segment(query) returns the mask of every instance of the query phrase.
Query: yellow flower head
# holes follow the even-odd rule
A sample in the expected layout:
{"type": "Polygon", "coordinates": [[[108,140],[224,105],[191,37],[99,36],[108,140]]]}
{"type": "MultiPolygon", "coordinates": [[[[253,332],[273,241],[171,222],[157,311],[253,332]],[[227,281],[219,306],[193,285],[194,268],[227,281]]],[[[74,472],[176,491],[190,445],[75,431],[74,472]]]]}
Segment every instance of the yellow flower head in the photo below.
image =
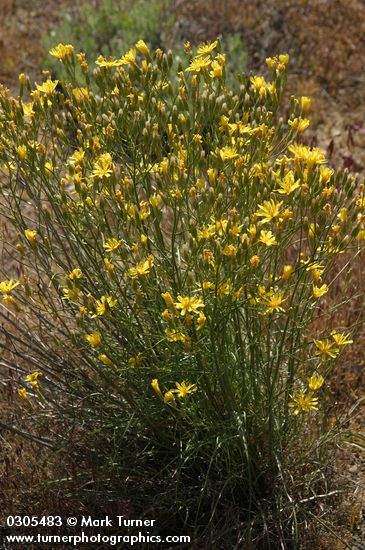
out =
{"type": "Polygon", "coordinates": [[[109,153],[105,153],[101,155],[100,155],[94,165],[93,176],[94,177],[103,178],[103,177],[107,178],[111,177],[113,164],[111,156],[109,153]]]}
{"type": "Polygon", "coordinates": [[[266,307],[265,314],[277,312],[283,312],[285,311],[282,305],[286,299],[282,291],[274,291],[272,290],[266,294],[263,298],[263,302],[266,307]]]}
{"type": "Polygon", "coordinates": [[[139,263],[134,267],[130,268],[127,272],[127,274],[131,279],[144,276],[149,275],[151,267],[154,265],[154,260],[152,256],[149,256],[146,260],[139,263]]]}
{"type": "Polygon", "coordinates": [[[211,59],[210,56],[205,56],[203,57],[195,57],[190,64],[185,70],[187,72],[193,72],[198,73],[202,72],[206,70],[210,67],[211,63],[211,59]]]}
{"type": "Polygon", "coordinates": [[[109,295],[105,295],[100,298],[101,299],[96,301],[95,306],[96,314],[91,317],[101,316],[105,314],[109,309],[111,309],[116,306],[117,302],[118,301],[111,296],[109,295]]]}
{"type": "Polygon", "coordinates": [[[38,370],[25,376],[25,381],[29,383],[33,389],[36,389],[39,385],[38,378],[44,374],[40,371],[38,370]]]}
{"type": "Polygon", "coordinates": [[[171,329],[167,328],[166,330],[165,328],[165,333],[168,340],[168,341],[173,342],[181,342],[186,345],[190,345],[191,341],[191,338],[187,335],[175,329],[171,329]]]}
{"type": "Polygon", "coordinates": [[[148,57],[150,56],[150,52],[148,47],[144,41],[143,40],[139,40],[136,44],[136,47],[139,52],[146,57],[148,57]]]}
{"type": "Polygon", "coordinates": [[[18,388],[17,392],[19,397],[24,400],[26,401],[30,398],[29,397],[27,393],[27,390],[24,388],[18,388]]]}
{"type": "Polygon", "coordinates": [[[195,384],[191,384],[183,382],[179,383],[176,383],[176,390],[172,390],[178,397],[183,398],[184,398],[191,393],[195,392],[197,389],[197,385],[195,384]]]}
{"type": "Polygon", "coordinates": [[[218,151],[218,153],[220,157],[223,161],[232,160],[238,157],[239,155],[236,150],[232,147],[228,146],[224,146],[221,150],[218,151]]]}
{"type": "Polygon", "coordinates": [[[57,80],[53,81],[49,79],[41,85],[36,85],[37,91],[45,93],[47,95],[51,95],[54,91],[57,86],[59,81],[57,80]]]}
{"type": "Polygon", "coordinates": [[[277,242],[275,237],[272,233],[271,231],[265,231],[263,230],[260,232],[259,241],[269,247],[277,244],[277,242]]]}
{"type": "Polygon", "coordinates": [[[64,299],[72,301],[77,301],[79,297],[80,293],[80,290],[74,283],[71,288],[63,288],[62,293],[63,291],[64,299]]]}
{"type": "Polygon", "coordinates": [[[178,302],[174,303],[176,309],[180,310],[180,315],[184,316],[188,313],[192,313],[199,314],[199,308],[205,307],[203,300],[199,297],[194,297],[177,295],[178,302]]]}
{"type": "Polygon", "coordinates": [[[112,360],[105,354],[100,354],[98,358],[102,362],[106,365],[108,366],[112,366],[113,364],[112,360]]]}
{"type": "Polygon", "coordinates": [[[21,145],[16,147],[17,151],[20,160],[24,160],[27,156],[27,149],[26,145],[21,145]]]}
{"type": "Polygon", "coordinates": [[[24,232],[24,234],[27,240],[32,244],[33,244],[36,242],[37,232],[36,230],[26,229],[24,232]]]}
{"type": "Polygon", "coordinates": [[[301,390],[292,397],[292,401],[288,403],[289,407],[294,408],[294,415],[298,415],[301,412],[307,412],[311,410],[318,411],[318,398],[313,397],[313,392],[306,392],[301,390]]]}
{"type": "Polygon", "coordinates": [[[213,60],[211,67],[211,70],[209,74],[211,77],[212,78],[222,78],[223,74],[223,69],[224,65],[223,65],[216,60],[213,60]]]}
{"type": "Polygon", "coordinates": [[[103,246],[103,247],[106,251],[107,252],[112,252],[116,250],[123,244],[123,240],[119,240],[115,238],[109,238],[111,239],[107,240],[103,246]]]}
{"type": "Polygon", "coordinates": [[[328,359],[335,359],[339,352],[339,348],[336,346],[336,342],[331,342],[327,339],[321,340],[314,339],[313,341],[317,349],[315,355],[319,356],[322,362],[324,362],[328,359]]]}
{"type": "Polygon", "coordinates": [[[306,96],[302,96],[301,99],[301,106],[303,113],[307,113],[309,111],[311,104],[311,100],[310,98],[306,96]]]}
{"type": "Polygon", "coordinates": [[[173,390],[168,390],[170,391],[165,392],[164,398],[163,399],[165,403],[168,403],[174,400],[175,399],[174,392],[173,390]]]}
{"type": "Polygon", "coordinates": [[[74,48],[73,46],[69,44],[65,45],[61,43],[54,48],[53,48],[49,51],[50,55],[54,56],[62,62],[64,62],[67,58],[68,57],[72,56],[74,52],[74,48]]]}
{"type": "Polygon", "coordinates": [[[133,48],[131,48],[120,60],[121,64],[124,65],[135,65],[136,63],[136,50],[133,48]]]}
{"type": "Polygon", "coordinates": [[[11,280],[8,280],[0,282],[0,293],[4,295],[7,295],[11,293],[13,289],[15,289],[20,283],[20,281],[14,281],[13,279],[9,279],[11,280]]]}
{"type": "Polygon", "coordinates": [[[308,119],[304,119],[300,117],[298,118],[293,119],[295,120],[290,120],[288,121],[288,125],[290,126],[299,133],[301,133],[305,131],[309,126],[310,125],[310,121],[308,119]]]}
{"type": "Polygon", "coordinates": [[[171,307],[174,306],[174,302],[172,297],[170,293],[168,292],[164,292],[166,293],[161,293],[161,296],[164,300],[166,304],[166,305],[171,307]]]}
{"type": "Polygon", "coordinates": [[[158,379],[154,379],[151,381],[151,385],[154,391],[162,400],[164,399],[161,391],[159,385],[158,379]]]}
{"type": "Polygon", "coordinates": [[[83,87],[76,87],[72,89],[72,91],[73,95],[76,101],[76,102],[80,103],[81,101],[86,100],[89,98],[89,92],[87,88],[83,87]]]}
{"type": "Polygon", "coordinates": [[[200,44],[197,51],[197,54],[201,56],[205,56],[209,54],[215,49],[218,44],[218,41],[216,40],[213,42],[208,42],[204,44],[200,44]]]}
{"type": "Polygon", "coordinates": [[[316,165],[320,165],[326,162],[325,156],[323,151],[318,148],[309,149],[309,147],[299,144],[293,144],[289,146],[289,151],[293,154],[295,162],[306,164],[309,170],[316,165]]]}
{"type": "Polygon", "coordinates": [[[335,331],[331,331],[331,335],[337,345],[341,347],[342,346],[349,345],[353,343],[353,341],[350,337],[350,333],[342,333],[335,331]]]}
{"type": "Polygon", "coordinates": [[[92,347],[99,347],[101,344],[101,337],[100,333],[96,332],[94,332],[90,334],[86,334],[85,339],[89,342],[92,347]]]}
{"type": "Polygon", "coordinates": [[[324,382],[324,378],[320,375],[314,374],[309,378],[308,379],[308,385],[310,390],[315,391],[316,391],[321,388],[324,382]]]}
{"type": "Polygon", "coordinates": [[[80,268],[75,268],[67,275],[67,279],[71,280],[75,280],[79,279],[83,277],[83,274],[80,268]]]}
{"type": "Polygon", "coordinates": [[[300,184],[300,180],[295,180],[294,174],[292,171],[288,171],[290,172],[287,172],[283,179],[278,181],[279,188],[275,191],[281,194],[289,195],[290,194],[298,188],[300,184]]]}
{"type": "Polygon", "coordinates": [[[325,284],[324,283],[321,287],[317,287],[313,285],[312,290],[313,296],[318,299],[319,298],[328,292],[328,286],[325,284]]]}
{"type": "Polygon", "coordinates": [[[280,215],[280,209],[283,203],[282,201],[277,203],[272,199],[269,201],[264,201],[263,205],[258,205],[258,209],[256,213],[255,212],[256,216],[263,218],[260,223],[262,224],[269,223],[273,219],[280,215]]]}
{"type": "Polygon", "coordinates": [[[101,55],[96,59],[95,64],[101,67],[109,68],[122,66],[121,65],[123,64],[122,60],[118,60],[112,57],[110,58],[105,58],[105,57],[101,55]]]}
{"type": "Polygon", "coordinates": [[[253,87],[255,91],[259,93],[260,95],[264,95],[266,92],[266,81],[264,77],[260,76],[251,76],[250,80],[253,87]]]}

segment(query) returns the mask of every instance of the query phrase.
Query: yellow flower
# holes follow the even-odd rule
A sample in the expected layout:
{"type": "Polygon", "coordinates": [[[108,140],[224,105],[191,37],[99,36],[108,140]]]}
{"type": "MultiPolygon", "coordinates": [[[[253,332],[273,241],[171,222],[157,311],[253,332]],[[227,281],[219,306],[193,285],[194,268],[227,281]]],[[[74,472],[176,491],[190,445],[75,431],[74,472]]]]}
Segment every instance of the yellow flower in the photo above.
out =
{"type": "Polygon", "coordinates": [[[255,214],[259,217],[262,217],[261,224],[269,223],[274,218],[279,216],[281,206],[283,202],[276,203],[272,198],[270,201],[264,201],[263,205],[258,205],[258,210],[255,214]]]}
{"type": "Polygon", "coordinates": [[[255,268],[259,265],[260,261],[260,260],[259,256],[255,255],[250,258],[250,265],[255,268]]]}
{"type": "Polygon", "coordinates": [[[318,398],[313,397],[313,392],[306,392],[301,390],[292,397],[292,401],[288,403],[288,406],[294,408],[294,415],[298,415],[301,411],[306,412],[311,410],[318,411],[318,398]]]}
{"type": "Polygon", "coordinates": [[[80,293],[80,289],[75,286],[75,284],[73,284],[71,288],[65,288],[61,291],[63,291],[64,299],[66,299],[72,301],[77,301],[79,297],[80,293]]]}
{"type": "Polygon", "coordinates": [[[224,146],[221,150],[218,151],[220,157],[223,161],[230,160],[237,158],[239,155],[236,150],[232,147],[228,146],[224,146]]]}
{"type": "Polygon", "coordinates": [[[166,293],[161,293],[161,296],[164,300],[166,304],[166,305],[171,307],[174,306],[174,302],[172,297],[170,293],[168,292],[164,292],[166,293]]]}
{"type": "Polygon", "coordinates": [[[320,178],[323,183],[327,184],[334,173],[334,170],[322,165],[321,167],[320,165],[320,178]]]}
{"type": "Polygon", "coordinates": [[[36,230],[25,229],[24,234],[27,240],[32,244],[33,244],[36,242],[37,232],[36,230]]]}
{"type": "Polygon", "coordinates": [[[94,333],[88,334],[85,337],[85,338],[90,344],[93,347],[99,347],[101,344],[101,337],[100,333],[96,332],[92,332],[94,333]]]}
{"type": "Polygon", "coordinates": [[[79,279],[83,277],[83,274],[80,268],[75,268],[65,277],[70,280],[74,280],[79,279]]]}
{"type": "Polygon", "coordinates": [[[41,85],[37,85],[37,91],[39,91],[48,94],[46,95],[51,95],[54,91],[59,81],[57,80],[53,81],[49,79],[41,85]]]}
{"type": "Polygon", "coordinates": [[[163,399],[165,403],[168,403],[174,400],[174,391],[170,390],[166,392],[163,399]]]}
{"type": "Polygon", "coordinates": [[[197,385],[195,384],[191,384],[183,382],[179,383],[176,383],[176,387],[177,389],[172,390],[178,397],[183,398],[184,398],[191,393],[195,392],[197,389],[197,385]]]}
{"type": "Polygon", "coordinates": [[[79,164],[80,164],[83,162],[85,154],[85,152],[83,149],[79,149],[73,153],[74,154],[70,156],[68,160],[68,163],[72,165],[79,164]]]}
{"type": "Polygon", "coordinates": [[[272,246],[277,244],[276,238],[275,237],[272,233],[271,231],[266,231],[262,230],[260,233],[259,241],[266,245],[267,246],[272,246]]]}
{"type": "Polygon", "coordinates": [[[235,256],[237,253],[237,247],[231,244],[227,244],[224,248],[223,251],[223,255],[228,256],[235,256]]]}
{"type": "Polygon", "coordinates": [[[178,302],[174,304],[176,308],[180,310],[180,315],[184,316],[188,313],[192,313],[199,314],[198,308],[206,307],[203,301],[200,297],[193,297],[177,295],[178,302]]]}
{"type": "Polygon", "coordinates": [[[261,95],[265,95],[266,91],[266,82],[264,77],[260,76],[252,76],[251,75],[250,80],[255,91],[259,93],[261,95]]]}
{"type": "Polygon", "coordinates": [[[112,173],[112,169],[113,165],[111,155],[108,153],[104,153],[98,158],[94,165],[93,176],[93,177],[97,177],[101,178],[105,177],[108,178],[110,177],[112,173]]]}
{"type": "Polygon", "coordinates": [[[102,362],[106,365],[108,366],[112,366],[113,364],[112,360],[105,354],[100,354],[98,358],[102,362]]]}
{"type": "Polygon", "coordinates": [[[223,74],[223,65],[218,62],[217,60],[213,60],[211,67],[212,70],[211,70],[209,74],[211,77],[212,78],[222,78],[223,74]]]}
{"type": "Polygon", "coordinates": [[[61,43],[54,48],[53,48],[49,51],[50,55],[54,56],[62,62],[63,62],[67,59],[65,58],[72,56],[74,52],[74,48],[73,46],[69,44],[65,45],[61,43]]]}
{"type": "Polygon", "coordinates": [[[293,271],[293,267],[290,265],[284,265],[283,269],[282,280],[285,281],[289,280],[289,279],[291,276],[293,271]]]}
{"type": "Polygon", "coordinates": [[[151,385],[156,394],[163,400],[164,399],[161,391],[159,385],[158,379],[154,379],[151,381],[151,385]]]}
{"type": "Polygon", "coordinates": [[[27,147],[24,145],[20,145],[22,146],[17,146],[17,152],[20,160],[24,160],[27,156],[27,147]]]}
{"type": "Polygon", "coordinates": [[[150,56],[150,52],[148,47],[144,41],[143,40],[139,40],[136,44],[136,47],[139,52],[146,57],[148,57],[150,56]]]}
{"type": "Polygon", "coordinates": [[[286,299],[282,291],[271,291],[263,297],[263,302],[266,307],[265,314],[277,312],[283,312],[285,311],[282,305],[286,299]]]}
{"type": "Polygon", "coordinates": [[[274,57],[270,57],[266,59],[266,63],[269,68],[273,70],[275,70],[280,74],[284,71],[289,61],[289,55],[287,54],[283,54],[274,57]]]}
{"type": "Polygon", "coordinates": [[[285,175],[283,179],[278,181],[278,184],[280,188],[275,190],[277,192],[281,194],[285,194],[288,195],[290,194],[298,188],[300,183],[300,180],[295,180],[292,170],[285,175]]]}
{"type": "Polygon", "coordinates": [[[315,391],[321,388],[324,382],[324,378],[320,375],[314,374],[309,378],[308,379],[308,385],[310,389],[311,390],[315,391]]]}
{"type": "Polygon", "coordinates": [[[131,48],[125,55],[124,54],[120,60],[121,64],[126,65],[134,65],[137,63],[135,62],[136,56],[136,50],[133,48],[131,48]]]}
{"type": "Polygon", "coordinates": [[[131,268],[127,271],[127,275],[131,278],[136,278],[142,276],[148,275],[152,266],[154,265],[154,260],[152,256],[149,256],[146,260],[139,263],[134,267],[131,268]]]}
{"type": "Polygon", "coordinates": [[[340,209],[340,213],[338,215],[339,220],[344,224],[347,222],[348,216],[348,211],[346,207],[340,209]]]}
{"type": "Polygon", "coordinates": [[[197,54],[203,56],[210,54],[216,47],[218,45],[218,41],[216,40],[213,42],[208,42],[204,44],[200,44],[197,51],[197,54]]]}
{"type": "Polygon", "coordinates": [[[25,381],[29,383],[33,389],[36,389],[39,385],[38,378],[44,374],[40,371],[38,370],[25,376],[25,381]]]}
{"type": "Polygon", "coordinates": [[[310,121],[308,119],[304,119],[300,117],[298,118],[293,119],[295,120],[290,120],[288,121],[288,125],[290,126],[299,133],[301,133],[306,130],[309,126],[310,125],[310,121]]]}
{"type": "Polygon", "coordinates": [[[331,335],[335,342],[338,346],[342,346],[349,345],[353,343],[353,341],[350,337],[350,333],[342,333],[335,331],[331,331],[331,335]]]}
{"type": "Polygon", "coordinates": [[[13,279],[9,279],[11,280],[8,280],[0,282],[0,293],[4,295],[10,294],[14,288],[15,289],[20,283],[20,281],[14,281],[13,279]]]}
{"type": "Polygon", "coordinates": [[[311,100],[310,98],[306,96],[302,96],[301,99],[301,106],[303,113],[305,113],[309,111],[311,104],[311,100]]]}
{"type": "Polygon", "coordinates": [[[204,327],[206,323],[206,317],[203,312],[199,312],[198,321],[198,329],[196,330],[200,331],[203,330],[204,327]]]}
{"type": "Polygon", "coordinates": [[[191,338],[183,333],[175,329],[167,329],[169,328],[165,329],[165,333],[169,342],[181,342],[187,345],[191,344],[191,338]]]}
{"type": "Polygon", "coordinates": [[[111,239],[107,240],[103,246],[104,249],[108,252],[112,252],[116,250],[123,244],[123,240],[118,240],[115,238],[109,238],[111,239]]]}
{"type": "Polygon", "coordinates": [[[23,112],[25,117],[31,117],[35,114],[33,109],[34,103],[35,102],[30,102],[28,103],[22,103],[23,112]]]}
{"type": "Polygon", "coordinates": [[[315,298],[319,298],[328,292],[328,286],[325,284],[324,283],[321,287],[317,287],[313,285],[312,290],[313,295],[315,298]]]}
{"type": "Polygon", "coordinates": [[[24,388],[18,388],[17,392],[19,397],[24,400],[28,400],[29,398],[28,393],[27,395],[27,390],[24,388]]]}
{"type": "Polygon", "coordinates": [[[195,57],[190,64],[185,70],[187,72],[192,72],[199,73],[206,70],[210,67],[211,63],[211,61],[210,56],[206,56],[202,57],[195,57]]]}
{"type": "Polygon", "coordinates": [[[108,258],[104,258],[103,262],[108,272],[111,273],[114,271],[115,267],[115,265],[111,262],[110,262],[108,258]]]}
{"type": "Polygon", "coordinates": [[[131,356],[128,360],[128,364],[133,367],[140,366],[143,361],[143,355],[140,351],[137,355],[133,356],[131,356]]]}
{"type": "Polygon", "coordinates": [[[323,151],[318,148],[311,149],[306,146],[298,144],[293,144],[289,146],[289,150],[294,156],[295,161],[297,162],[306,164],[309,170],[315,165],[319,165],[326,162],[325,156],[323,151]]]}
{"type": "Polygon", "coordinates": [[[76,87],[74,88],[73,88],[72,92],[75,98],[76,102],[78,102],[78,103],[89,98],[89,92],[87,88],[83,87],[76,87]]]}
{"type": "Polygon", "coordinates": [[[118,301],[111,296],[109,295],[105,295],[100,298],[102,299],[96,301],[95,306],[96,314],[92,315],[91,317],[93,318],[97,316],[101,316],[105,314],[109,309],[114,308],[118,301]]]}
{"type": "Polygon", "coordinates": [[[315,355],[319,356],[322,362],[326,361],[329,357],[335,359],[339,352],[339,349],[334,345],[336,344],[331,342],[327,339],[323,340],[318,340],[314,339],[313,341],[316,347],[317,347],[317,352],[316,350],[315,355]]]}
{"type": "Polygon", "coordinates": [[[122,60],[118,60],[112,57],[108,58],[105,58],[105,57],[101,55],[96,59],[95,64],[98,65],[98,66],[108,68],[121,66],[123,64],[122,60]]]}

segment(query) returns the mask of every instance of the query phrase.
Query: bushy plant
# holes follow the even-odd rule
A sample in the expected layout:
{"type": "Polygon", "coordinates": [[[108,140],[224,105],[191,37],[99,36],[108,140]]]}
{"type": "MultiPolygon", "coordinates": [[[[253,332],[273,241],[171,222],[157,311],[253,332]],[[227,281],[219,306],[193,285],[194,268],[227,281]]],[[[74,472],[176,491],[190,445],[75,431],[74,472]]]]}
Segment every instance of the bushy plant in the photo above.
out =
{"type": "Polygon", "coordinates": [[[292,98],[285,119],[279,117],[288,60],[286,54],[266,60],[272,80],[257,76],[243,77],[237,95],[225,84],[225,56],[218,41],[200,45],[175,75],[172,55],[157,49],[153,54],[142,40],[120,58],[99,57],[92,74],[83,53],[75,55],[72,46],[60,44],[50,52],[64,65],[69,77],[61,83],[48,79],[34,89],[22,74],[20,95],[13,99],[5,88],[1,89],[0,142],[5,213],[19,234],[18,252],[24,275],[0,282],[3,314],[14,327],[6,329],[8,338],[18,325],[22,337],[12,336],[11,349],[21,375],[18,393],[34,417],[48,418],[50,433],[41,435],[60,447],[69,441],[82,466],[93,460],[92,474],[85,468],[82,477],[111,498],[131,499],[136,510],[150,510],[162,525],[204,537],[210,529],[212,542],[234,549],[251,540],[260,549],[281,540],[283,546],[298,542],[304,497],[312,495],[320,476],[320,455],[331,432],[325,413],[327,374],[343,348],[352,342],[349,334],[334,326],[332,332],[313,334],[309,324],[326,310],[326,295],[337,276],[336,260],[346,249],[356,254],[363,238],[364,190],[353,177],[329,169],[323,152],[300,144],[299,135],[308,127],[309,98],[292,98]]]}

